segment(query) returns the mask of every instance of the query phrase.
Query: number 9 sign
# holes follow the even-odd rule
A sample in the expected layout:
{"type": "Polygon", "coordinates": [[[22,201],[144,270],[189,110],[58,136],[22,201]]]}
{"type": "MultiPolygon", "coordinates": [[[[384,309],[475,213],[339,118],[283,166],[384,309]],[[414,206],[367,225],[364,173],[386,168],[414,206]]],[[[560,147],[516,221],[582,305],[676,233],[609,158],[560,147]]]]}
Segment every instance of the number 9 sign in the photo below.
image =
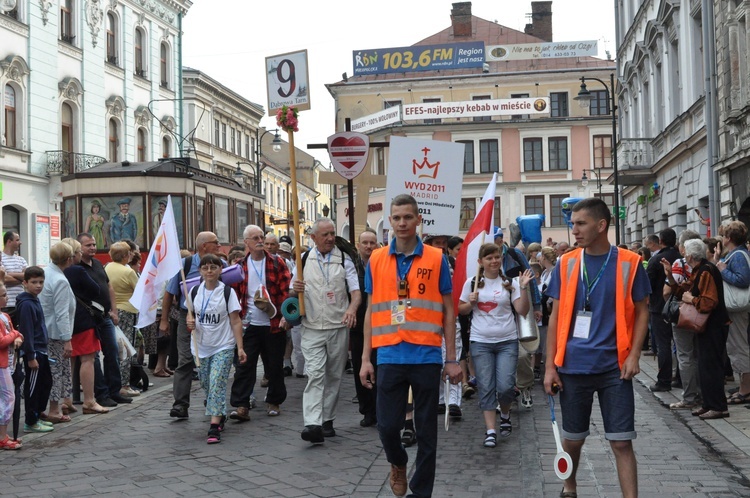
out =
{"type": "Polygon", "coordinates": [[[266,67],[268,102],[268,116],[275,116],[278,109],[285,105],[294,106],[301,110],[310,109],[309,77],[308,73],[307,50],[266,57],[266,67]]]}

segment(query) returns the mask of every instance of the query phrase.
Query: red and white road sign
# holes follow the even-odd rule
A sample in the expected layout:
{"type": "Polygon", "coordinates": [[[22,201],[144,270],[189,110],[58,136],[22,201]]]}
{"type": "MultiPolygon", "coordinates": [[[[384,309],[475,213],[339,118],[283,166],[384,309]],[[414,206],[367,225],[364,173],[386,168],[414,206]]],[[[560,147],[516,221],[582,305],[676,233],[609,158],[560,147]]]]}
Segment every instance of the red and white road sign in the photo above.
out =
{"type": "Polygon", "coordinates": [[[369,137],[364,134],[353,132],[341,132],[328,137],[328,149],[329,155],[335,170],[339,175],[348,180],[352,179],[359,175],[364,169],[366,165],[369,153],[369,137]]]}

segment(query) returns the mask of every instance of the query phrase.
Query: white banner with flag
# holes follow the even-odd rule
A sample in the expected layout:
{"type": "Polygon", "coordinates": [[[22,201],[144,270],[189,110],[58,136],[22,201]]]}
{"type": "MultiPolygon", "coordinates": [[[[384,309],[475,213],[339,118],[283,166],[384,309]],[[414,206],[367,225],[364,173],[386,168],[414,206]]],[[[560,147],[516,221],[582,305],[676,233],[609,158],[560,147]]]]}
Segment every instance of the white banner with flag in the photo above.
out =
{"type": "Polygon", "coordinates": [[[466,280],[476,276],[478,271],[479,249],[484,242],[495,242],[485,236],[491,233],[494,223],[494,207],[497,177],[497,173],[495,173],[485,192],[474,220],[469,228],[460,251],[456,259],[453,278],[453,293],[454,307],[457,308],[460,295],[466,280]]]}
{"type": "Polygon", "coordinates": [[[169,195],[166,209],[163,216],[161,225],[157,233],[140,277],[132,296],[129,301],[133,306],[139,310],[139,316],[136,328],[142,328],[155,322],[162,285],[180,271],[181,264],[180,249],[171,199],[169,195]]]}

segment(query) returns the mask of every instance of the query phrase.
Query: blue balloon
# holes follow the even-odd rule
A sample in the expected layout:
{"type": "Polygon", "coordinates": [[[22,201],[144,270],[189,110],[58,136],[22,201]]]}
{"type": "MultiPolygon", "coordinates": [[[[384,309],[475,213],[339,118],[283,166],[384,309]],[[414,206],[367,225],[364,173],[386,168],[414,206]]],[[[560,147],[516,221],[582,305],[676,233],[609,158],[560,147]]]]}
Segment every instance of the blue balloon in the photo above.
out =
{"type": "Polygon", "coordinates": [[[541,229],[544,223],[545,218],[544,215],[538,214],[526,215],[516,217],[516,222],[520,229],[521,233],[521,239],[525,246],[527,246],[533,242],[542,243],[542,236],[541,229]]]}
{"type": "Polygon", "coordinates": [[[569,228],[572,228],[572,224],[571,219],[572,209],[577,202],[585,198],[569,197],[562,200],[561,203],[561,211],[563,215],[565,221],[569,228]]]}

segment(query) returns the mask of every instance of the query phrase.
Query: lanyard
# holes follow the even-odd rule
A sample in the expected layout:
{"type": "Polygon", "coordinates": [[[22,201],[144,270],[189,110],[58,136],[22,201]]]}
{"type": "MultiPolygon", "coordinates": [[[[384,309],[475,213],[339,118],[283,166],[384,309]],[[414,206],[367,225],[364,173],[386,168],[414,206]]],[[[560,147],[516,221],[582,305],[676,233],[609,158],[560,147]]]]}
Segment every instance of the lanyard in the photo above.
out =
{"type": "Polygon", "coordinates": [[[590,296],[592,292],[601,279],[602,276],[607,265],[610,260],[612,253],[612,249],[610,248],[606,259],[595,278],[593,282],[589,283],[588,275],[585,263],[585,253],[582,254],[581,261],[581,278],[586,287],[585,298],[585,303],[584,305],[587,309],[590,305],[590,296]]]}
{"type": "Polygon", "coordinates": [[[254,270],[256,275],[258,276],[259,282],[262,285],[266,284],[265,283],[263,276],[264,271],[265,267],[265,257],[261,260],[261,264],[260,273],[255,265],[251,257],[250,260],[251,264],[254,270]]]}
{"type": "Polygon", "coordinates": [[[208,296],[208,298],[206,298],[205,292],[206,288],[204,283],[202,291],[202,299],[203,299],[201,311],[200,321],[202,324],[205,318],[205,312],[208,304],[215,289],[212,289],[208,296]]]}
{"type": "Polygon", "coordinates": [[[326,266],[326,272],[323,271],[323,266],[320,260],[324,257],[316,247],[316,251],[318,252],[318,256],[317,260],[321,273],[324,277],[328,286],[329,282],[330,268],[330,264],[331,252],[327,253],[326,266]]]}

